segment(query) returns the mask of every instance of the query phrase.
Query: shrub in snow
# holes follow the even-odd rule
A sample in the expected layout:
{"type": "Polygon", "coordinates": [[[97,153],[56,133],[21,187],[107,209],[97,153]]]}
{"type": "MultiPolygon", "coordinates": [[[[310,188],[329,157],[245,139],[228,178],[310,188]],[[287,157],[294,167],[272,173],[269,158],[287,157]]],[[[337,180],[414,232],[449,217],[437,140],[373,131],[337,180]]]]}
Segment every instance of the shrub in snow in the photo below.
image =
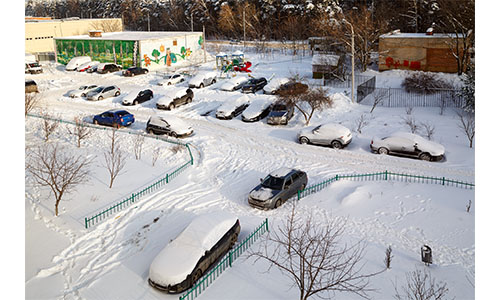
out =
{"type": "Polygon", "coordinates": [[[414,72],[406,77],[401,85],[405,88],[406,92],[411,92],[425,94],[430,94],[435,92],[440,89],[449,89],[453,88],[452,84],[440,78],[434,74],[425,72],[414,72]]]}
{"type": "Polygon", "coordinates": [[[406,273],[406,284],[401,287],[401,292],[396,285],[394,298],[398,300],[444,300],[446,295],[449,291],[446,284],[441,282],[436,283],[434,277],[433,279],[429,271],[416,269],[415,271],[410,272],[406,273]]]}

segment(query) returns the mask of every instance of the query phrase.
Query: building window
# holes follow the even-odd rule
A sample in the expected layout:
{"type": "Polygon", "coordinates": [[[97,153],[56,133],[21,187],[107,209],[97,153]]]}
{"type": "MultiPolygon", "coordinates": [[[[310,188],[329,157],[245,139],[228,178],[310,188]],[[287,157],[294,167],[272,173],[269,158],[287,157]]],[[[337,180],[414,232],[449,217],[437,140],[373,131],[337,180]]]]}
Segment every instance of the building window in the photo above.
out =
{"type": "Polygon", "coordinates": [[[177,46],[177,40],[173,40],[173,46],[177,46]]]}

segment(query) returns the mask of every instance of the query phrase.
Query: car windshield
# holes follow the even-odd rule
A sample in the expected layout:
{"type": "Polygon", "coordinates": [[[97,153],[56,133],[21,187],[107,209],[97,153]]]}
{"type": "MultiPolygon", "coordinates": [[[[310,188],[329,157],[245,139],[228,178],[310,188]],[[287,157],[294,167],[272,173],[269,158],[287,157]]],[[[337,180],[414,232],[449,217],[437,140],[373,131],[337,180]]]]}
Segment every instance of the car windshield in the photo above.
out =
{"type": "Polygon", "coordinates": [[[263,180],[262,185],[262,186],[275,190],[281,190],[283,186],[284,179],[282,178],[274,177],[270,175],[269,175],[263,180]]]}
{"type": "Polygon", "coordinates": [[[317,133],[321,127],[321,125],[320,125],[316,127],[312,130],[312,132],[317,133]]]}
{"type": "Polygon", "coordinates": [[[98,93],[102,91],[104,88],[105,87],[99,87],[94,90],[92,91],[98,93]]]}
{"type": "Polygon", "coordinates": [[[273,111],[282,111],[288,109],[285,107],[287,106],[282,104],[278,104],[273,106],[273,111]]]}

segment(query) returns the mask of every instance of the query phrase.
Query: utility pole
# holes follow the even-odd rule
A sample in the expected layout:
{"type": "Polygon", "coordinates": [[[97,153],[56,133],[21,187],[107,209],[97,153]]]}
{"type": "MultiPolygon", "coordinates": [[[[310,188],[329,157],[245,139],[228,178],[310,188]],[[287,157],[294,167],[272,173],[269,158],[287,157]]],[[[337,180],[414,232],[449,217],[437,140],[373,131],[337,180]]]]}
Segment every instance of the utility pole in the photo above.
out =
{"type": "Polygon", "coordinates": [[[193,25],[193,12],[191,12],[191,31],[193,32],[194,31],[193,28],[194,28],[193,25]]]}
{"type": "Polygon", "coordinates": [[[353,25],[349,22],[347,20],[343,19],[343,23],[344,22],[350,26],[351,30],[351,66],[352,70],[351,71],[352,75],[351,90],[351,102],[354,103],[354,99],[355,81],[355,51],[354,36],[354,32],[353,25]]]}

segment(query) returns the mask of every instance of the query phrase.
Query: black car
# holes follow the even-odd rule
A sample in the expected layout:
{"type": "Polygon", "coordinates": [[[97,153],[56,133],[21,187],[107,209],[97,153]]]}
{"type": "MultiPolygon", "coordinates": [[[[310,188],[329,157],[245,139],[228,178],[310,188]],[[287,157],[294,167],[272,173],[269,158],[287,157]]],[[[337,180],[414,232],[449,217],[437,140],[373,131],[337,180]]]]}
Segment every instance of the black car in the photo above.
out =
{"type": "Polygon", "coordinates": [[[193,91],[190,89],[184,89],[184,88],[179,90],[174,94],[164,96],[158,100],[157,104],[156,105],[158,109],[164,109],[171,110],[180,105],[186,104],[192,102],[194,95],[193,91]]]}
{"type": "Polygon", "coordinates": [[[125,97],[122,101],[123,106],[124,105],[136,105],[143,102],[147,101],[153,98],[153,92],[149,89],[148,89],[140,91],[135,97],[134,94],[136,93],[131,93],[125,97]]]}
{"type": "Polygon", "coordinates": [[[98,65],[97,72],[101,74],[109,73],[111,72],[115,72],[121,70],[121,67],[113,63],[104,63],[106,64],[98,65]]]}
{"type": "Polygon", "coordinates": [[[249,80],[242,88],[242,92],[245,93],[254,93],[259,90],[263,89],[263,87],[267,84],[267,80],[263,77],[259,78],[254,78],[249,80]]]}
{"type": "Polygon", "coordinates": [[[84,72],[91,73],[97,72],[98,65],[95,65],[90,67],[84,72]]]}
{"type": "Polygon", "coordinates": [[[149,72],[148,69],[140,67],[132,67],[125,70],[123,71],[123,75],[128,77],[129,76],[133,76],[137,75],[146,74],[149,72]]]}

